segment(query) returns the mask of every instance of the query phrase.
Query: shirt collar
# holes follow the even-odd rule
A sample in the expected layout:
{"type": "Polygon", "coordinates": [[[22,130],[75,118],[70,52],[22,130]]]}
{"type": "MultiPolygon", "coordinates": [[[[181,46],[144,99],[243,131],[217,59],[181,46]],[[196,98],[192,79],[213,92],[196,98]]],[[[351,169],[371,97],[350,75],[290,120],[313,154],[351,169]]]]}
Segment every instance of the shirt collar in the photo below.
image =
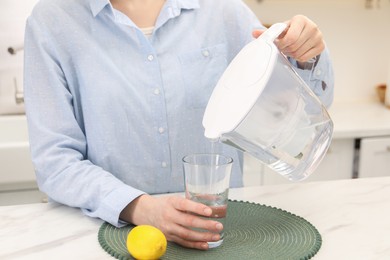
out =
{"type": "MultiPolygon", "coordinates": [[[[166,4],[172,8],[172,10],[176,10],[179,11],[182,9],[195,9],[199,8],[199,0],[166,0],[166,4]]],[[[89,0],[89,3],[93,16],[95,16],[103,10],[105,6],[110,4],[110,0],[89,0]]]]}
{"type": "Polygon", "coordinates": [[[95,16],[102,11],[105,6],[109,4],[110,4],[109,0],[89,0],[89,3],[93,16],[95,16]]]}

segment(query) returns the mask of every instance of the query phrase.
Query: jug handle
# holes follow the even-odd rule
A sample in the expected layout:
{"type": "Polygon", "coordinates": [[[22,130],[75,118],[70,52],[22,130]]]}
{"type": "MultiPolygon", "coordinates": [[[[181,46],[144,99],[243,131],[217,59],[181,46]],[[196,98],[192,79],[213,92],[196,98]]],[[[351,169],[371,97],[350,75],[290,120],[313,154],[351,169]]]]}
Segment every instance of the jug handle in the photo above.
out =
{"type": "Polygon", "coordinates": [[[287,24],[285,23],[275,23],[262,34],[258,39],[260,39],[264,40],[268,42],[272,42],[287,28],[287,24]]]}

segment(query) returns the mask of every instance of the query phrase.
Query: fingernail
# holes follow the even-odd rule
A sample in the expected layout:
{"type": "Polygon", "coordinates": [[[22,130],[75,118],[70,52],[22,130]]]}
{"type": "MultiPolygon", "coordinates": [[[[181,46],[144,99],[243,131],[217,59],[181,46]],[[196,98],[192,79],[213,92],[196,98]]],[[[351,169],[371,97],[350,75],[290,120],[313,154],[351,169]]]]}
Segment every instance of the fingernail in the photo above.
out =
{"type": "Polygon", "coordinates": [[[223,225],[221,223],[217,223],[219,224],[216,224],[216,228],[219,230],[222,230],[223,229],[223,225]]]}
{"type": "Polygon", "coordinates": [[[213,241],[218,241],[220,238],[220,236],[218,235],[214,235],[212,238],[213,241]]]}
{"type": "Polygon", "coordinates": [[[211,215],[212,211],[210,208],[206,208],[205,207],[204,212],[206,215],[211,215]]]}
{"type": "Polygon", "coordinates": [[[208,249],[208,244],[206,243],[204,243],[200,246],[204,249],[208,249]]]}

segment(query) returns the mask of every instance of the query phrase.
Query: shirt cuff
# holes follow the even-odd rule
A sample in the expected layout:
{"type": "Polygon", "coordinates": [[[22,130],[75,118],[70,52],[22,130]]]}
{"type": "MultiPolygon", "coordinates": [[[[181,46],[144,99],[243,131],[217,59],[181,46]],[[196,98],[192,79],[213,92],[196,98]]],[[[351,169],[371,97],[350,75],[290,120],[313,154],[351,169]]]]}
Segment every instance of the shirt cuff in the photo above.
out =
{"type": "Polygon", "coordinates": [[[101,203],[96,211],[92,212],[84,209],[82,209],[85,214],[92,217],[98,217],[116,227],[121,227],[127,225],[128,223],[119,219],[120,214],[123,209],[136,198],[146,193],[145,192],[138,190],[126,185],[124,185],[119,188],[115,189],[110,193],[108,195],[101,203]]]}
{"type": "Polygon", "coordinates": [[[297,61],[295,59],[289,58],[290,62],[299,74],[303,80],[309,83],[310,81],[314,81],[318,80],[319,81],[323,79],[323,72],[326,71],[326,67],[325,69],[326,64],[320,62],[321,58],[321,55],[319,55],[315,57],[315,59],[310,61],[305,64],[304,68],[300,68],[298,65],[297,61]]]}

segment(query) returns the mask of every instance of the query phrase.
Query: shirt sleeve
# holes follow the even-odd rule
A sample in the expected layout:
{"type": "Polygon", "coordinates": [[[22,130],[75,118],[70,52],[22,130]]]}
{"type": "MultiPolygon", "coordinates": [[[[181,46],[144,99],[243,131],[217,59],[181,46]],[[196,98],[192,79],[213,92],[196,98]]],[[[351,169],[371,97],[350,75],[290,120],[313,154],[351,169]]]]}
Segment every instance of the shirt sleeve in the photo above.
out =
{"type": "Polygon", "coordinates": [[[88,158],[88,147],[82,124],[77,121],[74,111],[72,94],[69,89],[57,54],[60,50],[55,47],[61,45],[53,39],[31,16],[27,21],[25,37],[25,51],[24,72],[26,113],[28,122],[31,154],[36,173],[37,182],[41,190],[47,194],[51,199],[69,206],[81,208],[84,213],[93,217],[98,217],[116,226],[124,225],[119,219],[119,215],[123,208],[144,192],[126,185],[118,179],[114,175],[95,165],[88,158]]]}

